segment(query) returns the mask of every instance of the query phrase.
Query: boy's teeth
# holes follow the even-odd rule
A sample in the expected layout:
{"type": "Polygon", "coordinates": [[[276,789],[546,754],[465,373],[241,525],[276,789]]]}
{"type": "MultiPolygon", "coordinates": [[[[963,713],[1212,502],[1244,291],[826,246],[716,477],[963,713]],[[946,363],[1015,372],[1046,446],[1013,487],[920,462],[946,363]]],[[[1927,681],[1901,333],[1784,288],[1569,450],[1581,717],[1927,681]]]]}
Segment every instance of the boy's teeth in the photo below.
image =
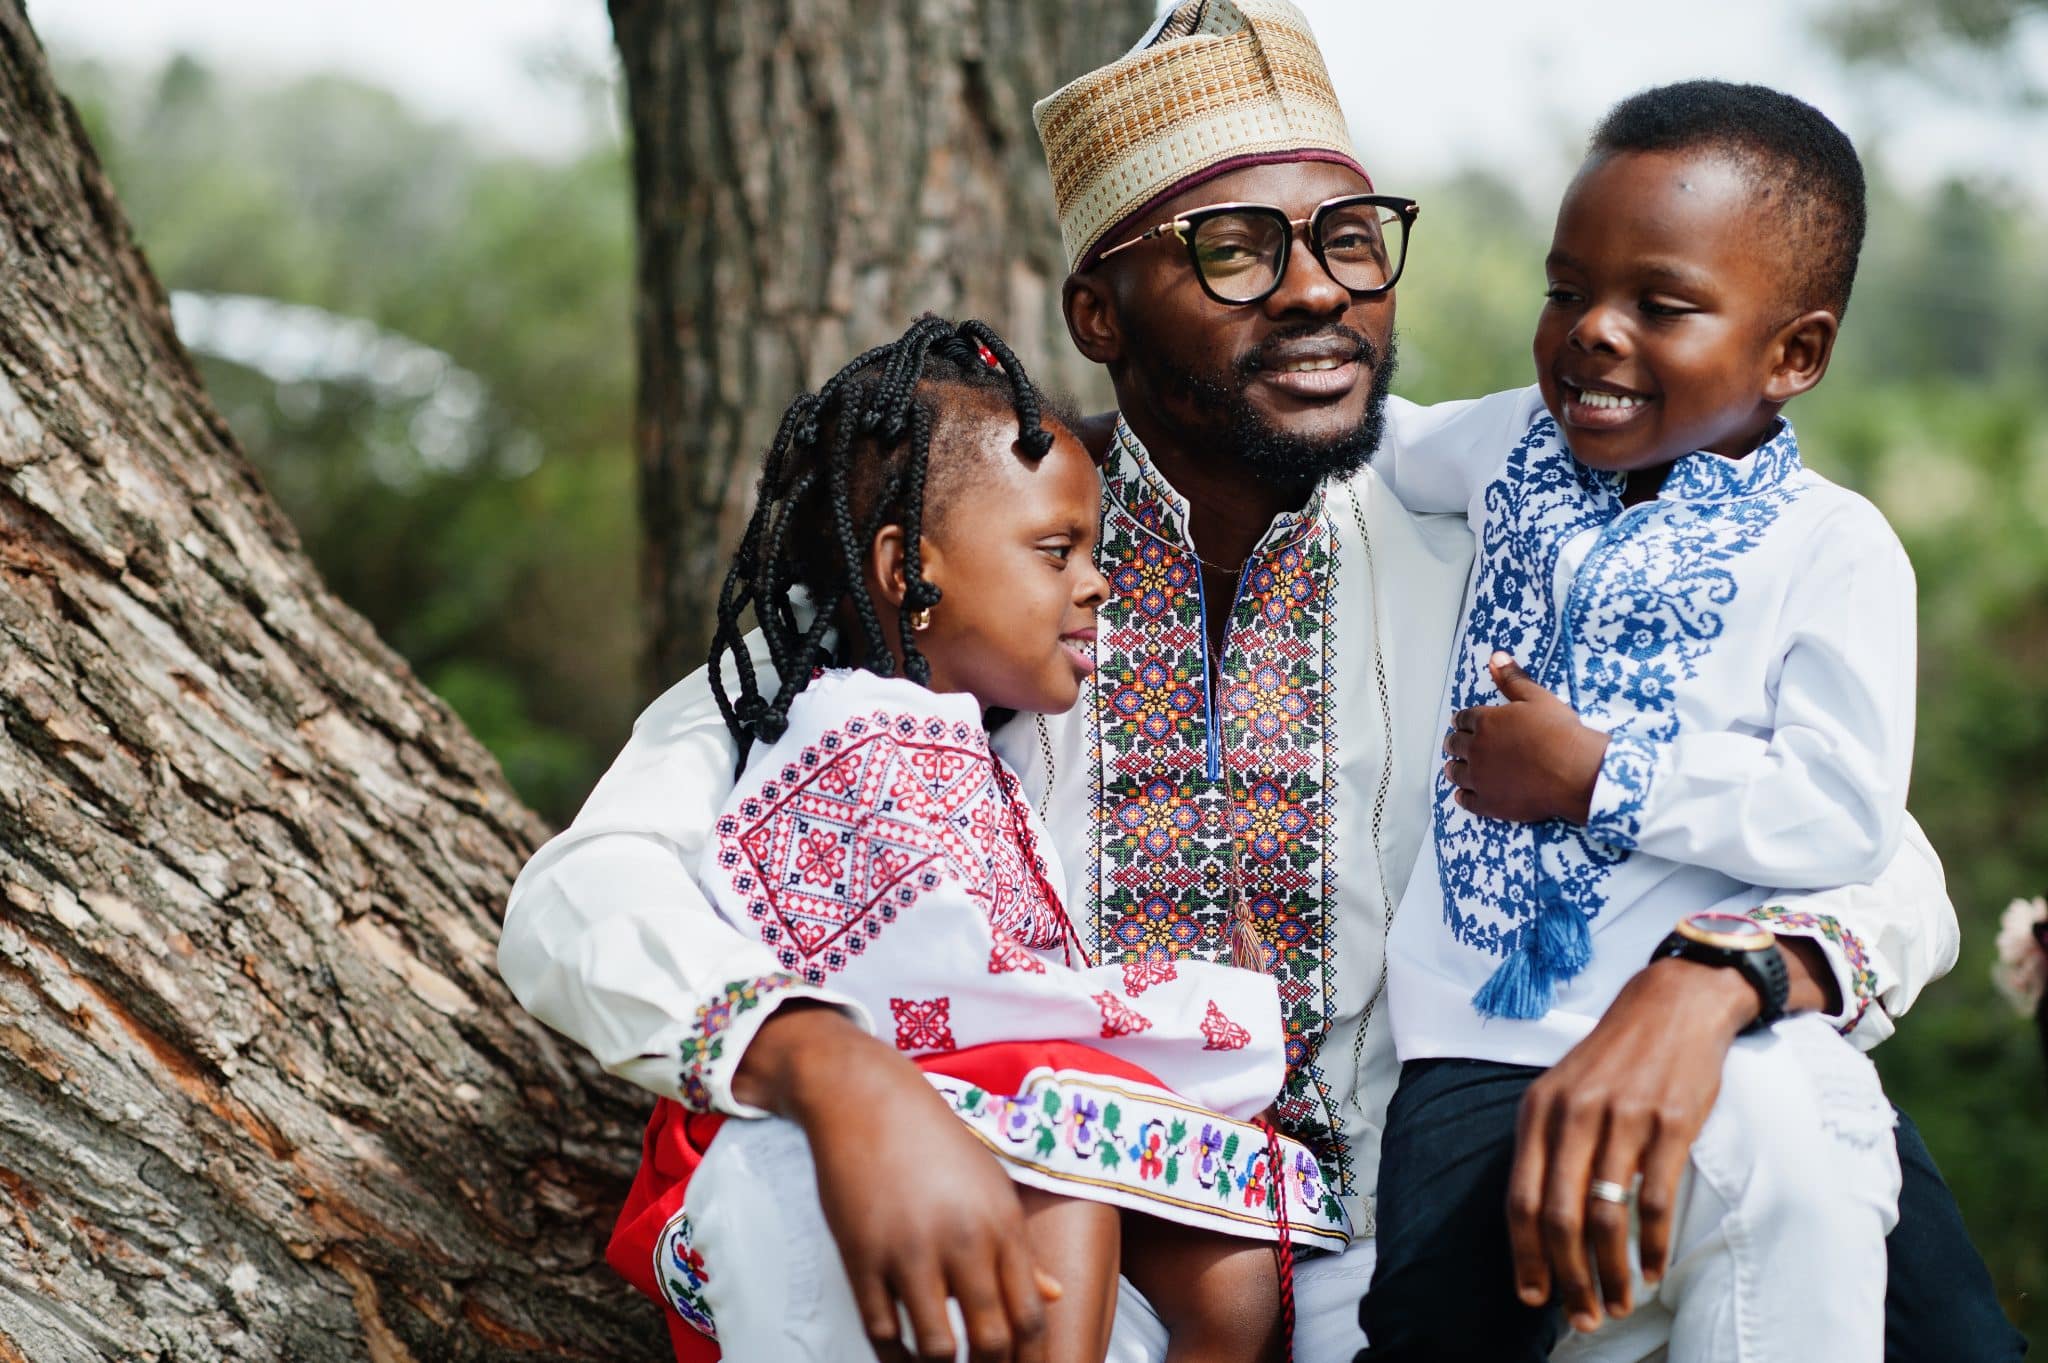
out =
{"type": "Polygon", "coordinates": [[[1314,372],[1335,369],[1348,362],[1342,359],[1328,358],[1285,363],[1277,366],[1277,371],[1285,373],[1314,372]]]}
{"type": "Polygon", "coordinates": [[[1647,400],[1638,396],[1582,390],[1578,390],[1578,400],[1585,406],[1601,409],[1633,408],[1644,404],[1647,400]]]}

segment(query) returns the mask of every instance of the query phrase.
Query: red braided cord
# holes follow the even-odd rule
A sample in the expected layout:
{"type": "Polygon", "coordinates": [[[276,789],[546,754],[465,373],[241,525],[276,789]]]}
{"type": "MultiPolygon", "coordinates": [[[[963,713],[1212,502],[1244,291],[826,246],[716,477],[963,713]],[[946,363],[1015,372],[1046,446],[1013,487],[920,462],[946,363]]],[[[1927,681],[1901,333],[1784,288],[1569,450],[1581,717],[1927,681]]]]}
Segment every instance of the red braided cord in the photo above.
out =
{"type": "Polygon", "coordinates": [[[1277,1128],[1268,1118],[1259,1117],[1256,1124],[1266,1132],[1268,1165],[1276,1196],[1278,1238],[1275,1245],[1275,1255],[1279,1281],[1284,1348],[1284,1357],[1293,1363],[1296,1328],[1296,1309],[1294,1279],[1295,1258],[1292,1250],[1282,1149],[1277,1128]]]}
{"type": "Polygon", "coordinates": [[[1065,910],[1062,897],[1047,879],[1034,837],[1030,831],[1028,818],[1020,817],[1019,810],[1024,804],[1017,781],[991,749],[990,757],[999,788],[1004,793],[1012,836],[1032,871],[1043,901],[1049,904],[1059,916],[1066,964],[1071,967],[1077,954],[1085,968],[1094,964],[1065,910]]]}

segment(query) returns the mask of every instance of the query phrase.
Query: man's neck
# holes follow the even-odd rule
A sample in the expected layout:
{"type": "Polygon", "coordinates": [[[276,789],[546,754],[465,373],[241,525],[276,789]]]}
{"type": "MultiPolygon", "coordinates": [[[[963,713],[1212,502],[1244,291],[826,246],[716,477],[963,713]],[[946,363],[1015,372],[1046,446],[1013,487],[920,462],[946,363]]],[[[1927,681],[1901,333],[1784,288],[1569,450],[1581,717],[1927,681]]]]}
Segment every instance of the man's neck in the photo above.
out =
{"type": "Polygon", "coordinates": [[[1213,570],[1236,570],[1247,561],[1277,516],[1302,508],[1314,489],[1291,490],[1277,485],[1248,469],[1232,450],[1200,448],[1126,408],[1123,417],[1161,475],[1186,500],[1189,510],[1188,532],[1199,557],[1213,570]]]}

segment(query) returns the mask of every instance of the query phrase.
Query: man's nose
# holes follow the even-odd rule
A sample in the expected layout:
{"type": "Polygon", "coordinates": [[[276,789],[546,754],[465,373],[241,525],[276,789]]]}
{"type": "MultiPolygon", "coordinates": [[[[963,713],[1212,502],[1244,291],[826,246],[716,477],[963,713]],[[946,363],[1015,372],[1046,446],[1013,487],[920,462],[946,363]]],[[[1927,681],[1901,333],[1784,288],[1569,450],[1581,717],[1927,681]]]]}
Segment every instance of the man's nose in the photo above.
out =
{"type": "Polygon", "coordinates": [[[1295,227],[1285,268],[1277,288],[1262,303],[1269,316],[1279,317],[1292,313],[1305,313],[1317,316],[1339,315],[1351,305],[1352,294],[1331,276],[1305,240],[1305,228],[1295,227]]]}

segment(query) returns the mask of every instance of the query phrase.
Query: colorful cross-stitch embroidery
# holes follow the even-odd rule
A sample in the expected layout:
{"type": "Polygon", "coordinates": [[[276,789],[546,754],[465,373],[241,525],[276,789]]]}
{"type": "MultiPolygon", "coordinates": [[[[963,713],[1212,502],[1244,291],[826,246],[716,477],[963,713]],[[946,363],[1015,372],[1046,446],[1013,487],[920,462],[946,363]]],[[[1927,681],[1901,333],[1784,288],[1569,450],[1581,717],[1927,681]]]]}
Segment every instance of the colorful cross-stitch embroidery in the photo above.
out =
{"type": "Polygon", "coordinates": [[[721,1058],[725,1031],[734,1018],[755,1008],[767,995],[798,983],[793,977],[779,973],[726,984],[713,998],[695,1011],[694,1032],[683,1039],[679,1049],[680,1070],[679,1095],[684,1107],[702,1112],[711,1110],[712,1103],[708,1085],[708,1068],[721,1058]]]}
{"type": "Polygon", "coordinates": [[[665,1226],[656,1242],[655,1259],[656,1276],[668,1303],[686,1323],[715,1340],[717,1331],[703,1290],[710,1276],[702,1254],[693,1246],[691,1222],[680,1210],[665,1226]]]}
{"type": "Polygon", "coordinates": [[[1107,494],[1098,560],[1113,589],[1101,612],[1095,684],[1097,851],[1092,882],[1097,941],[1129,970],[1148,971],[1182,957],[1228,962],[1234,898],[1241,891],[1280,990],[1289,1071],[1279,1107],[1282,1128],[1317,1150],[1334,1185],[1349,1189],[1349,1159],[1340,1139],[1341,1122],[1318,1059],[1334,994],[1334,936],[1326,910],[1333,892],[1332,792],[1337,741],[1331,703],[1335,539],[1323,521],[1321,495],[1302,513],[1277,520],[1242,575],[1214,685],[1210,682],[1199,566],[1172,508],[1172,496],[1127,428],[1120,426],[1104,476],[1107,494]]]}
{"type": "Polygon", "coordinates": [[[1855,1007],[1840,1030],[1845,1034],[1853,1030],[1876,998],[1878,982],[1864,942],[1832,916],[1791,910],[1773,904],[1752,909],[1747,916],[1785,935],[1817,937],[1840,949],[1848,966],[1855,1007]]]}
{"type": "Polygon", "coordinates": [[[950,1026],[950,997],[942,996],[934,999],[890,999],[890,1008],[896,1024],[895,1045],[900,1051],[952,1050],[957,1047],[950,1026]]]}
{"type": "Polygon", "coordinates": [[[977,725],[897,712],[881,711],[850,719],[802,750],[734,814],[718,819],[719,861],[782,967],[814,985],[823,984],[947,873],[960,879],[984,908],[991,925],[1025,946],[1044,947],[1061,941],[1063,917],[1048,899],[1045,862],[1030,835],[1016,783],[989,754],[986,733],[977,725]]]}
{"type": "Polygon", "coordinates": [[[1096,1076],[1048,1069],[1031,1072],[1018,1095],[995,1094],[936,1073],[927,1078],[1000,1159],[1029,1169],[1040,1178],[1085,1184],[1088,1196],[1142,1210],[1173,1209],[1175,1220],[1243,1235],[1249,1226],[1270,1230],[1276,1223],[1280,1192],[1285,1188],[1290,1232],[1298,1242],[1340,1248],[1350,1236],[1343,1210],[1322,1176],[1317,1159],[1292,1139],[1282,1140],[1284,1179],[1274,1179],[1264,1134],[1258,1127],[1201,1111],[1162,1091],[1123,1086],[1096,1076]]]}

